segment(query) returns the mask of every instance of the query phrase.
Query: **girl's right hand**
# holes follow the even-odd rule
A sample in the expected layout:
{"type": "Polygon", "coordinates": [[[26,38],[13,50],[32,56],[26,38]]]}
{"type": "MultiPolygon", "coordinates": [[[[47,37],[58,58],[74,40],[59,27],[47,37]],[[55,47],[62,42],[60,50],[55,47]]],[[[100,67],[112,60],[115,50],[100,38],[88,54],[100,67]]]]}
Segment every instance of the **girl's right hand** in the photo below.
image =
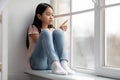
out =
{"type": "Polygon", "coordinates": [[[67,20],[65,21],[64,22],[60,27],[60,29],[63,29],[61,30],[66,31],[68,26],[67,25],[66,23],[69,21],[67,20]]]}

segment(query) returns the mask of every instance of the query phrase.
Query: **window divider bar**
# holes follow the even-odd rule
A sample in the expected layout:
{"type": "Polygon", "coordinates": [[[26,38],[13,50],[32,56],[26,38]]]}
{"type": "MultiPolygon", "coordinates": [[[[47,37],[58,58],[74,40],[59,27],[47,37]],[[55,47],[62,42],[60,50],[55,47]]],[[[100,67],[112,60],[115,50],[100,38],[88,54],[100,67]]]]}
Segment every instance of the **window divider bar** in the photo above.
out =
{"type": "Polygon", "coordinates": [[[99,8],[107,8],[116,6],[120,6],[120,3],[116,3],[116,4],[104,5],[99,8]]]}
{"type": "Polygon", "coordinates": [[[89,9],[80,11],[72,12],[64,14],[56,15],[54,16],[55,18],[60,17],[72,15],[83,13],[93,11],[96,9],[94,8],[89,9]]]}
{"type": "MultiPolygon", "coordinates": [[[[94,8],[89,9],[80,11],[72,12],[64,14],[56,15],[54,16],[55,18],[60,17],[72,15],[83,13],[93,11],[96,9],[94,8]]],[[[116,3],[117,4],[105,5],[107,6],[102,6],[99,8],[106,8],[116,6],[120,6],[120,3],[116,3]]]]}
{"type": "MultiPolygon", "coordinates": [[[[73,58],[74,60],[73,55],[74,57],[73,52],[73,41],[72,36],[73,38],[72,30],[73,26],[72,28],[72,15],[70,14],[70,46],[71,44],[70,49],[70,67],[74,68],[73,67],[73,58]]],[[[70,13],[72,12],[72,0],[70,0],[70,13]]]]}

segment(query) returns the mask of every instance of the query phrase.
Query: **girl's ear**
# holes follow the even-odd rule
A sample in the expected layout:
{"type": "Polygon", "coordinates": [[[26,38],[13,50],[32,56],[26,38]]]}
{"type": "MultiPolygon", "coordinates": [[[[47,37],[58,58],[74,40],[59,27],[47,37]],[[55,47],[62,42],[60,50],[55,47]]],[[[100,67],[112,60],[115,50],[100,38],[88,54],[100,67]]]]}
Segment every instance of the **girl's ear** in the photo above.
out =
{"type": "Polygon", "coordinates": [[[39,14],[37,14],[38,19],[42,20],[41,19],[41,15],[39,14]]]}

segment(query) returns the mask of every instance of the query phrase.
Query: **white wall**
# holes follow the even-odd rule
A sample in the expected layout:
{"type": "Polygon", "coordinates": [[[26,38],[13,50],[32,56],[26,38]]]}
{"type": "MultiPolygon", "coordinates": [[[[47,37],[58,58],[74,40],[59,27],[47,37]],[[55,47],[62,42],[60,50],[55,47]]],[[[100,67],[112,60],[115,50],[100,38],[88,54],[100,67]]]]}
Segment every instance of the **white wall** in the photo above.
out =
{"type": "Polygon", "coordinates": [[[23,73],[26,67],[26,47],[25,42],[26,34],[26,30],[29,25],[32,24],[32,23],[34,16],[35,9],[37,5],[38,4],[42,2],[45,2],[50,3],[50,0],[9,0],[8,11],[8,68],[9,80],[14,80],[18,78],[19,80],[18,76],[23,75],[23,73]],[[17,77],[15,77],[16,75],[17,77]]]}
{"type": "Polygon", "coordinates": [[[0,64],[1,62],[2,58],[1,60],[2,53],[1,49],[2,50],[1,38],[1,23],[0,25],[0,64]]]}
{"type": "Polygon", "coordinates": [[[1,52],[2,48],[1,39],[2,36],[1,35],[2,30],[1,32],[2,25],[1,27],[1,10],[0,13],[0,64],[1,62],[2,50],[1,52]]]}
{"type": "Polygon", "coordinates": [[[2,36],[2,32],[1,29],[2,31],[1,19],[2,19],[1,16],[2,12],[1,14],[1,9],[0,12],[0,64],[2,60],[2,42],[1,44],[2,39],[1,41],[2,36]]]}

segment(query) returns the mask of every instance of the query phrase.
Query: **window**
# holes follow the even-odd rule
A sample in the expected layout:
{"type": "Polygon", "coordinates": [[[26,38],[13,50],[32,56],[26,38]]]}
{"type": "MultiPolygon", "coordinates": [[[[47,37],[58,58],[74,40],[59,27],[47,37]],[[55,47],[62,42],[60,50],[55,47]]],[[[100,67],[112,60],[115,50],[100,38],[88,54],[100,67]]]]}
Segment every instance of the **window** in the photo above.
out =
{"type": "Polygon", "coordinates": [[[95,74],[112,77],[120,78],[118,74],[120,74],[120,70],[119,72],[120,66],[120,51],[119,53],[120,47],[120,34],[119,30],[120,22],[119,24],[120,10],[119,12],[120,6],[120,0],[58,0],[52,0],[51,3],[53,6],[55,10],[55,26],[60,26],[60,25],[64,20],[69,19],[68,25],[70,26],[66,34],[68,38],[66,39],[68,46],[67,51],[68,49],[68,54],[71,61],[71,66],[74,68],[94,71],[96,72],[95,74]]]}
{"type": "Polygon", "coordinates": [[[118,16],[119,17],[120,17],[120,13],[119,8],[120,10],[120,5],[118,6],[112,7],[110,8],[106,8],[105,11],[105,30],[106,36],[105,37],[106,41],[105,46],[106,44],[106,49],[105,47],[106,53],[105,52],[106,57],[105,55],[106,60],[105,58],[106,62],[105,60],[105,66],[114,67],[119,68],[120,66],[120,30],[119,32],[120,28],[120,24],[118,16]]]}
{"type": "Polygon", "coordinates": [[[79,68],[94,69],[94,11],[89,11],[91,12],[88,12],[80,14],[81,13],[74,15],[72,15],[72,32],[73,38],[72,36],[73,42],[73,67],[79,68]]]}
{"type": "Polygon", "coordinates": [[[120,26],[119,22],[118,17],[120,17],[119,15],[120,11],[119,12],[120,6],[120,1],[118,0],[100,0],[99,3],[100,1],[99,5],[95,4],[97,5],[95,6],[99,8],[96,8],[96,14],[95,12],[96,20],[95,26],[96,28],[96,36],[94,37],[98,37],[96,39],[96,45],[95,43],[96,47],[96,53],[95,53],[97,58],[96,59],[96,73],[100,75],[103,75],[111,77],[120,78],[119,73],[120,75],[120,62],[119,64],[120,58],[119,60],[120,56],[119,49],[120,51],[119,44],[120,42],[119,41],[120,35],[118,29],[119,31],[119,26],[120,26]]]}
{"type": "Polygon", "coordinates": [[[106,0],[104,1],[106,5],[114,4],[119,3],[120,3],[120,0],[106,0]]]}
{"type": "Polygon", "coordinates": [[[69,0],[52,0],[52,5],[54,6],[55,14],[55,26],[60,26],[60,24],[61,24],[67,19],[69,19],[68,26],[70,26],[67,32],[66,33],[67,37],[66,42],[67,40],[67,46],[68,44],[67,48],[68,54],[70,57],[70,53],[71,51],[71,56],[74,56],[72,57],[71,58],[71,65],[75,68],[81,68],[90,69],[94,69],[94,48],[93,50],[94,46],[94,11],[93,7],[94,9],[94,3],[93,5],[92,1],[88,0],[82,1],[84,0],[75,0],[72,2],[69,0]],[[86,3],[87,1],[87,5],[86,3]],[[79,4],[76,4],[77,3],[79,4]],[[74,6],[71,6],[72,5],[74,6]]]}
{"type": "Polygon", "coordinates": [[[72,12],[82,11],[85,10],[89,9],[94,8],[94,5],[92,1],[90,0],[71,0],[72,8],[72,12]]]}
{"type": "Polygon", "coordinates": [[[70,0],[52,0],[51,3],[54,8],[55,12],[55,15],[63,14],[70,13],[70,0]]]}

